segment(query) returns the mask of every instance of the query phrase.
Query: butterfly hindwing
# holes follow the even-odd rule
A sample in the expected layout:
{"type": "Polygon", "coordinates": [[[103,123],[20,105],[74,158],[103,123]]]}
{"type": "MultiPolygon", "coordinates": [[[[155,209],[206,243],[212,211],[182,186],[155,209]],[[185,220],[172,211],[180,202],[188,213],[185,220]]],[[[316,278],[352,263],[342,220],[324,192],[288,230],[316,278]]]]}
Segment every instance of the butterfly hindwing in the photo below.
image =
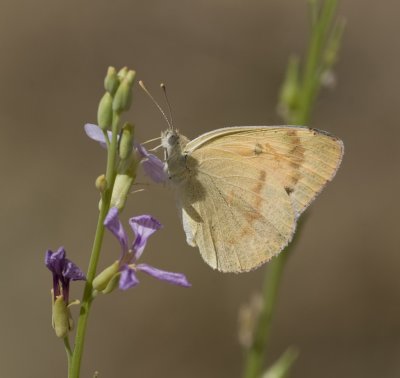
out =
{"type": "Polygon", "coordinates": [[[207,194],[206,199],[191,204],[187,203],[183,206],[183,223],[189,244],[198,246],[203,257],[208,264],[214,268],[226,272],[242,272],[251,270],[268,260],[285,246],[293,235],[295,224],[295,219],[293,207],[286,193],[277,186],[258,180],[248,180],[247,184],[228,181],[210,176],[199,174],[201,181],[207,184],[206,190],[207,194]]]}

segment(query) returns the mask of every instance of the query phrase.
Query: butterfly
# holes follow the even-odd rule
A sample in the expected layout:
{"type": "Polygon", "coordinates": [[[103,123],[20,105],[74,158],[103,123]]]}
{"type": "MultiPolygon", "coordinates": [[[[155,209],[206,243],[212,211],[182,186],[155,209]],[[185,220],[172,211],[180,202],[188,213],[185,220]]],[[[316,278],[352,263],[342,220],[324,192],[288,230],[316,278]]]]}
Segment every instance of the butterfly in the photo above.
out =
{"type": "Polygon", "coordinates": [[[334,176],[341,162],[344,150],[342,141],[326,132],[305,127],[293,126],[242,126],[222,128],[203,134],[191,141],[172,127],[162,133],[161,139],[166,158],[166,164],[169,180],[176,189],[187,244],[198,248],[202,257],[209,266],[222,272],[245,272],[255,269],[280,253],[291,240],[294,234],[298,218],[334,176]]]}

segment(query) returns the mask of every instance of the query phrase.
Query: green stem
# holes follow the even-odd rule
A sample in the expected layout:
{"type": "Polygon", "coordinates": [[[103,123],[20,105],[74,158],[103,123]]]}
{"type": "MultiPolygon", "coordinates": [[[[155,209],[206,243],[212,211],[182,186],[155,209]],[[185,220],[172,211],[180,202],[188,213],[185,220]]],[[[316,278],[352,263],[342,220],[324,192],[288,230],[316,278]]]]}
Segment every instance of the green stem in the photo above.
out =
{"type": "Polygon", "coordinates": [[[268,269],[268,273],[265,278],[263,288],[263,307],[260,315],[254,340],[247,354],[246,368],[244,376],[246,378],[252,378],[259,377],[261,373],[263,365],[263,357],[265,354],[271,326],[271,321],[277,298],[278,291],[285,264],[288,251],[284,250],[278,257],[273,259],[269,264],[268,269]]]}
{"type": "MultiPolygon", "coordinates": [[[[298,112],[294,116],[292,120],[295,124],[304,125],[309,122],[311,113],[320,85],[320,66],[321,56],[323,52],[328,32],[331,26],[337,4],[337,0],[326,0],[323,5],[317,21],[313,26],[311,38],[307,53],[306,64],[302,80],[302,87],[300,91],[298,112]]],[[[311,6],[316,6],[316,4],[312,4],[311,6]]]]}
{"type": "Polygon", "coordinates": [[[75,347],[73,352],[72,359],[68,374],[68,378],[79,378],[80,374],[81,361],[83,354],[85,337],[90,310],[93,299],[92,292],[92,282],[95,277],[104,235],[104,220],[109,210],[110,202],[115,176],[115,171],[118,139],[118,127],[120,118],[119,114],[114,112],[112,130],[112,138],[108,150],[106,178],[107,182],[107,188],[102,198],[92,251],[89,264],[79,317],[75,339],[75,347]]]}
{"type": "Polygon", "coordinates": [[[264,358],[267,348],[270,335],[271,322],[277,302],[278,294],[283,273],[287,260],[296,244],[306,219],[304,215],[302,220],[298,222],[297,230],[290,245],[285,248],[280,254],[269,263],[264,281],[262,296],[263,298],[263,306],[258,321],[257,327],[254,333],[254,340],[247,353],[244,378],[256,378],[260,377],[262,371],[264,358]]]}
{"type": "Polygon", "coordinates": [[[68,336],[66,336],[63,340],[67,356],[68,367],[68,371],[70,370],[71,366],[72,356],[72,352],[68,336]]]}

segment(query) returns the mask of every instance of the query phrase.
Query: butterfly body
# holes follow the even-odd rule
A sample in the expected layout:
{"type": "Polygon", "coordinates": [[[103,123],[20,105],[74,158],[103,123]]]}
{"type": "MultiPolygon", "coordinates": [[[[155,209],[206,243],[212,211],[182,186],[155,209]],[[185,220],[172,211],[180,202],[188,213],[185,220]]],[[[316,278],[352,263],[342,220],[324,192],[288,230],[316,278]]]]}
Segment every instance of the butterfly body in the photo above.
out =
{"type": "Polygon", "coordinates": [[[280,252],[291,240],[295,230],[297,219],[336,172],[343,156],[343,145],[341,141],[325,132],[298,126],[245,126],[218,129],[204,134],[191,141],[172,128],[162,134],[162,145],[165,149],[167,169],[171,182],[176,189],[187,241],[192,246],[197,246],[204,260],[213,268],[225,272],[245,272],[256,268],[280,252]]]}

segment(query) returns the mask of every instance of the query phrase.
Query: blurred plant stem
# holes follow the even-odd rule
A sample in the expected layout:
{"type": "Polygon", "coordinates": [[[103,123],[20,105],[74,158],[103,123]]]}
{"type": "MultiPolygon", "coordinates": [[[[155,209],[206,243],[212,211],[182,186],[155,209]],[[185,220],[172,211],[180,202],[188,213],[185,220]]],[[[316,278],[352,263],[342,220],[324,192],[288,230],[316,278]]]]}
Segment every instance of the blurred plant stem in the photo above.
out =
{"type": "MultiPolygon", "coordinates": [[[[331,70],[337,59],[339,49],[344,28],[344,22],[334,18],[338,0],[327,0],[323,1],[309,0],[311,19],[311,32],[306,59],[302,70],[300,70],[299,57],[292,57],[289,62],[280,94],[278,110],[288,124],[299,125],[309,124],[312,110],[324,77],[328,73],[332,74],[331,70]]],[[[259,378],[262,374],[264,361],[270,335],[271,323],[275,308],[279,289],[285,266],[290,253],[300,235],[301,221],[294,239],[291,244],[282,251],[278,257],[272,259],[268,265],[262,293],[263,301],[262,309],[253,333],[252,343],[247,351],[243,378],[259,378]]],[[[290,364],[295,360],[291,359],[290,364]]]]}

